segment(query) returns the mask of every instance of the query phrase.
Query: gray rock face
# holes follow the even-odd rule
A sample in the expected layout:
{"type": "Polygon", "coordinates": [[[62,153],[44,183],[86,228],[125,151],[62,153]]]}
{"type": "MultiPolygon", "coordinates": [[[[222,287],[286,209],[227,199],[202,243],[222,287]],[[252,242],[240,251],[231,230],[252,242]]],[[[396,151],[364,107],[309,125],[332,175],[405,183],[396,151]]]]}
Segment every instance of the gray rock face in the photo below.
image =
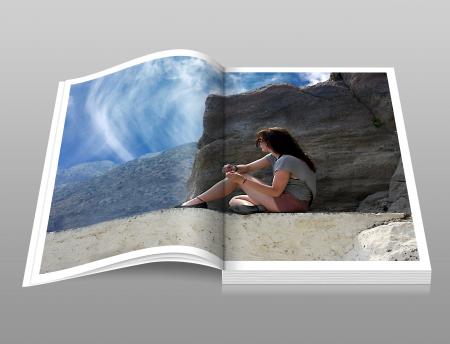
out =
{"type": "Polygon", "coordinates": [[[387,79],[385,73],[339,73],[343,81],[355,98],[370,112],[374,119],[380,120],[380,124],[384,125],[392,130],[396,130],[391,101],[389,88],[387,83],[387,79]]]}
{"type": "Polygon", "coordinates": [[[388,191],[378,192],[369,196],[361,202],[357,210],[363,212],[379,212],[384,211],[405,213],[411,216],[411,212],[405,177],[401,158],[391,179],[388,191]]]}
{"type": "Polygon", "coordinates": [[[187,191],[186,186],[196,151],[196,143],[189,143],[165,151],[155,156],[142,157],[129,161],[106,172],[99,176],[67,185],[54,191],[47,230],[49,232],[86,226],[104,221],[125,217],[158,209],[169,208],[181,202],[186,196],[187,191]]]}
{"type": "Polygon", "coordinates": [[[55,190],[58,190],[67,185],[87,180],[94,177],[99,176],[117,166],[114,162],[106,160],[102,161],[91,162],[79,164],[63,170],[57,172],[55,183],[55,190]]]}
{"type": "MultiPolygon", "coordinates": [[[[193,170],[188,182],[189,198],[203,192],[217,182],[224,178],[221,168],[225,163],[244,164],[257,160],[266,154],[255,147],[255,133],[262,128],[278,126],[287,128],[315,163],[317,168],[317,197],[312,206],[312,211],[356,211],[361,201],[368,196],[382,191],[388,193],[391,183],[391,179],[397,167],[400,156],[399,146],[386,73],[333,73],[328,81],[303,88],[299,88],[288,84],[268,85],[256,90],[226,97],[214,95],[207,97],[204,118],[204,133],[198,143],[198,152],[195,158],[193,170]]],[[[210,208],[225,210],[232,196],[244,193],[238,188],[223,200],[219,200],[209,203],[210,208]]],[[[270,185],[273,177],[271,170],[257,171],[254,175],[270,185]]]]}
{"type": "Polygon", "coordinates": [[[390,183],[388,200],[391,204],[388,211],[399,212],[404,212],[408,214],[412,214],[411,213],[408,194],[402,162],[400,158],[398,165],[391,179],[391,183],[390,183]]]}
{"type": "Polygon", "coordinates": [[[366,197],[359,205],[357,209],[358,212],[384,212],[389,208],[389,204],[387,200],[388,195],[389,195],[388,191],[380,191],[366,197]]]}
{"type": "MultiPolygon", "coordinates": [[[[224,144],[225,146],[224,135],[225,126],[224,119],[224,97],[215,95],[209,95],[206,100],[205,105],[205,110],[203,120],[203,133],[197,144],[198,151],[195,157],[191,173],[187,185],[188,192],[186,200],[190,199],[208,189],[215,183],[222,179],[220,172],[223,166],[224,156],[224,144]]],[[[218,200],[213,202],[208,202],[208,207],[213,209],[220,210],[226,209],[224,200],[218,200]]]]}

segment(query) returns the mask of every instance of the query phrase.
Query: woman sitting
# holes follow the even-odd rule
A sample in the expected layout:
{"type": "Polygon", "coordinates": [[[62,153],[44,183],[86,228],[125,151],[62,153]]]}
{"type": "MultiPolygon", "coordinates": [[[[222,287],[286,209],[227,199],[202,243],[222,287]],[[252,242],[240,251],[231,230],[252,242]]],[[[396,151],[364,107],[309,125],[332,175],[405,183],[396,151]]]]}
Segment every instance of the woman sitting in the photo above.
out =
{"type": "Polygon", "coordinates": [[[296,139],[284,128],[274,127],[261,130],[256,134],[256,145],[263,152],[269,153],[263,157],[246,165],[236,165],[226,164],[223,168],[226,177],[206,191],[190,200],[189,200],[176,207],[190,207],[207,208],[206,202],[222,198],[234,191],[238,187],[243,190],[246,194],[233,197],[229,203],[231,211],[242,214],[248,214],[258,212],[307,212],[316,196],[316,169],[312,160],[304,153],[296,139]],[[273,176],[272,185],[268,185],[257,178],[250,175],[249,173],[272,166],[273,176]]]}

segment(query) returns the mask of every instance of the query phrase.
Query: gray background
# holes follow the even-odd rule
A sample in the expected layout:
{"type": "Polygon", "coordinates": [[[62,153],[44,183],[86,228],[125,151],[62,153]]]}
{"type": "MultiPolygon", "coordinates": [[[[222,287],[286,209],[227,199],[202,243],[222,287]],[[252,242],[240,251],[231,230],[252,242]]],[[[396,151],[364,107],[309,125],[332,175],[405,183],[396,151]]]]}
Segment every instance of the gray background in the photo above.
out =
{"type": "Polygon", "coordinates": [[[448,336],[449,300],[449,229],[446,221],[449,167],[449,44],[448,3],[428,1],[266,1],[159,1],[137,2],[129,0],[115,3],[106,1],[37,2],[7,1],[0,4],[1,65],[0,82],[1,123],[0,128],[1,170],[0,293],[0,342],[11,343],[36,342],[40,343],[203,342],[228,343],[234,342],[375,343],[408,343],[441,342],[448,336]],[[164,263],[134,267],[46,285],[22,289],[21,285],[42,174],[58,81],[87,75],[147,54],[167,49],[191,49],[204,52],[226,66],[332,66],[357,67],[394,66],[396,70],[407,133],[433,270],[431,287],[322,286],[222,288],[220,271],[188,264],[164,263]]]}

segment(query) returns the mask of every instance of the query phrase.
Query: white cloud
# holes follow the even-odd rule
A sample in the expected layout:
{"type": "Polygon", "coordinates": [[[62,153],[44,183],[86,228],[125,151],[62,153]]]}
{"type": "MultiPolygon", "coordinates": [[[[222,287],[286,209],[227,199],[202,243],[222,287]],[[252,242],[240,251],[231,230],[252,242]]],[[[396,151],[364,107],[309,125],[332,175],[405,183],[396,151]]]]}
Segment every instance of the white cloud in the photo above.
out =
{"type": "Polygon", "coordinates": [[[205,101],[212,88],[217,95],[222,93],[221,88],[211,81],[211,73],[205,61],[195,58],[177,60],[171,58],[163,58],[145,63],[139,66],[127,69],[97,80],[93,84],[87,96],[85,108],[91,120],[91,125],[97,139],[92,142],[92,149],[99,151],[106,148],[113,151],[123,162],[135,158],[133,151],[137,141],[145,143],[149,151],[161,140],[168,142],[173,146],[197,140],[203,129],[202,123],[205,101]]]}
{"type": "MultiPolygon", "coordinates": [[[[229,73],[226,78],[226,89],[225,91],[227,96],[242,93],[262,87],[269,84],[292,83],[288,77],[290,73],[275,73],[269,78],[263,73],[251,73],[251,75],[240,73],[235,74],[229,73]]],[[[299,73],[299,79],[307,82],[305,83],[307,84],[301,87],[315,85],[316,83],[325,81],[329,79],[329,73],[322,73],[317,72],[313,73],[299,73]]]]}
{"type": "Polygon", "coordinates": [[[227,96],[230,95],[242,93],[247,91],[248,89],[244,84],[242,75],[237,74],[239,75],[233,74],[228,74],[226,77],[226,87],[225,91],[227,96]]]}
{"type": "Polygon", "coordinates": [[[303,73],[301,74],[306,74],[306,78],[307,78],[309,82],[308,83],[306,86],[310,86],[316,84],[320,82],[323,82],[329,79],[330,73],[324,72],[315,72],[311,73],[303,73]]]}

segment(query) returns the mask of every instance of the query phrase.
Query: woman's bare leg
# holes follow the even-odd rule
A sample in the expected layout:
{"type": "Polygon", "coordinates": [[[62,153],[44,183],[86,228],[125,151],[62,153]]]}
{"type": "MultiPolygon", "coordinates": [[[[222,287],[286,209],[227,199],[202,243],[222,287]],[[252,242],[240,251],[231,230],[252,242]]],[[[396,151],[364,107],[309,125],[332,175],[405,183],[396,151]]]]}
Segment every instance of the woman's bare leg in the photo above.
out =
{"type": "MultiPolygon", "coordinates": [[[[272,197],[255,190],[248,184],[240,184],[233,182],[226,177],[214,185],[202,194],[198,195],[203,201],[207,202],[222,198],[234,191],[238,186],[247,194],[248,200],[240,197],[246,195],[240,195],[233,197],[230,201],[230,205],[237,204],[234,202],[242,202],[239,204],[251,205],[263,205],[269,212],[278,212],[280,211],[272,197]],[[243,202],[248,202],[247,204],[243,202]]],[[[183,206],[201,203],[201,201],[194,197],[194,198],[183,203],[183,206]]],[[[262,181],[248,174],[244,174],[247,178],[259,183],[264,184],[262,181]]]]}
{"type": "MultiPolygon", "coordinates": [[[[245,184],[238,184],[241,189],[247,194],[252,201],[252,203],[262,205],[270,212],[278,212],[280,211],[275,203],[274,198],[270,196],[257,191],[249,184],[243,183],[245,184]]],[[[247,178],[259,183],[264,184],[263,182],[256,178],[250,175],[246,174],[245,175],[247,178]]],[[[229,201],[231,206],[232,202],[239,202],[239,200],[232,201],[236,198],[231,198],[233,199],[229,201]]],[[[244,205],[249,205],[248,203],[244,205]]]]}
{"type": "Polygon", "coordinates": [[[252,199],[247,195],[236,195],[238,196],[234,196],[229,202],[229,204],[230,206],[235,205],[246,205],[251,206],[259,204],[254,200],[252,199]]]}
{"type": "MultiPolygon", "coordinates": [[[[235,190],[238,184],[225,177],[224,179],[218,182],[210,188],[201,194],[197,196],[203,200],[203,201],[207,202],[223,198],[235,190]]],[[[190,200],[183,203],[182,206],[190,205],[194,205],[202,202],[195,197],[190,200]]]]}

